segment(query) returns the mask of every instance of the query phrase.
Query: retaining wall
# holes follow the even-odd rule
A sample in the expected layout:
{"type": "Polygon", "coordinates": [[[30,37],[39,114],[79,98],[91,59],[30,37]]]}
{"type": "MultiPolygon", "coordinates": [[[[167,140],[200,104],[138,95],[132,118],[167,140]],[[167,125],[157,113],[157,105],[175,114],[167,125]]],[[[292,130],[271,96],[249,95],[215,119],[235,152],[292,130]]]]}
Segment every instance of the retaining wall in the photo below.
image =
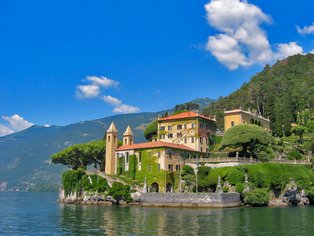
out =
{"type": "Polygon", "coordinates": [[[180,207],[230,207],[241,206],[242,204],[240,197],[240,194],[236,193],[141,193],[141,203],[145,206],[157,206],[180,207]]]}

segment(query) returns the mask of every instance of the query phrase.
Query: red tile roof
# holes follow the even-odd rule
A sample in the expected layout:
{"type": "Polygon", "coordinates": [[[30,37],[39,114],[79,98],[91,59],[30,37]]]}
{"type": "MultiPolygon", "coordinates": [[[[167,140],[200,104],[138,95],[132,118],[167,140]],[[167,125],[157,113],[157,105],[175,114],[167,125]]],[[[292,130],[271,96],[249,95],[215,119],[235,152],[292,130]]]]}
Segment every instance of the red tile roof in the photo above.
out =
{"type": "Polygon", "coordinates": [[[156,142],[152,142],[142,143],[127,145],[120,146],[117,150],[118,151],[130,150],[141,149],[147,149],[154,148],[167,147],[176,149],[180,149],[188,151],[195,151],[195,150],[187,146],[180,144],[175,144],[167,142],[157,141],[156,142]]]}
{"type": "Polygon", "coordinates": [[[203,115],[201,115],[195,112],[189,111],[185,112],[183,112],[178,114],[167,116],[169,117],[159,118],[159,121],[161,121],[176,120],[181,119],[196,118],[200,118],[212,121],[216,121],[215,120],[209,117],[207,117],[203,115]]]}

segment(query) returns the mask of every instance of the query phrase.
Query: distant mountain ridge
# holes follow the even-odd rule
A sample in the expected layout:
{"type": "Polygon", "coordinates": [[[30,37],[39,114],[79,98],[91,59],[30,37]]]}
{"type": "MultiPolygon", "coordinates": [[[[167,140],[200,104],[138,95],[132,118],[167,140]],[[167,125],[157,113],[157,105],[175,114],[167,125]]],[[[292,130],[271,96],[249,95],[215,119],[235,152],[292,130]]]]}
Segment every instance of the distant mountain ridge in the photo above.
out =
{"type": "MultiPolygon", "coordinates": [[[[65,148],[74,144],[87,142],[93,140],[97,140],[102,139],[111,122],[114,121],[119,132],[120,140],[128,124],[131,126],[135,137],[135,142],[144,142],[145,140],[143,133],[146,125],[158,117],[158,115],[164,112],[144,112],[142,113],[116,115],[94,120],[79,122],[64,126],[53,126],[47,127],[35,125],[23,131],[2,137],[0,137],[0,190],[11,190],[18,189],[23,190],[29,188],[37,190],[44,190],[57,189],[62,172],[67,168],[63,166],[51,164],[50,159],[51,155],[65,148]]],[[[208,104],[210,99],[196,99],[200,104],[208,104]]]]}

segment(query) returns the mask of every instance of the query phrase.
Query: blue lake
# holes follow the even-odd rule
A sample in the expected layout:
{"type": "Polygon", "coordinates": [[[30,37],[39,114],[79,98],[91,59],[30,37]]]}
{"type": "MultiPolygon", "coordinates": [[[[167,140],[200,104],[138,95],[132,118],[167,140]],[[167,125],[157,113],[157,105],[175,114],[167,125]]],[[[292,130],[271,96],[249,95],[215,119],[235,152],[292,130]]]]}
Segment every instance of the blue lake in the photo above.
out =
{"type": "Polygon", "coordinates": [[[8,193],[0,192],[0,235],[230,235],[314,235],[314,207],[265,208],[242,208],[220,209],[190,209],[168,208],[151,208],[135,206],[130,207],[86,206],[62,205],[57,203],[57,193],[14,193],[8,193]]]}

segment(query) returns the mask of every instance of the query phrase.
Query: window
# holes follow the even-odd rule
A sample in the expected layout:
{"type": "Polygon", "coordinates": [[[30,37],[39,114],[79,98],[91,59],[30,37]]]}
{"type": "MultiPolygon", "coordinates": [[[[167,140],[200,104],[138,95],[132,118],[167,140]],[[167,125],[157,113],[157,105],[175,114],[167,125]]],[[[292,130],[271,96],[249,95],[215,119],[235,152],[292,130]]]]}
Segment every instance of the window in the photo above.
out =
{"type": "Polygon", "coordinates": [[[184,138],[184,143],[187,143],[187,137],[184,138]]]}
{"type": "Polygon", "coordinates": [[[209,152],[209,148],[206,148],[206,152],[208,153],[209,152]]]}
{"type": "Polygon", "coordinates": [[[168,154],[169,155],[169,159],[173,158],[172,157],[172,154],[170,150],[168,154]]]}
{"type": "Polygon", "coordinates": [[[177,133],[177,138],[182,138],[182,133],[177,133]]]}
{"type": "Polygon", "coordinates": [[[114,136],[114,143],[116,143],[116,136],[114,136]]]}
{"type": "Polygon", "coordinates": [[[172,126],[168,126],[168,131],[171,131],[172,130],[172,126]]]}
{"type": "Polygon", "coordinates": [[[235,124],[235,122],[233,121],[231,121],[231,126],[232,128],[235,124]]]}
{"type": "Polygon", "coordinates": [[[158,164],[158,171],[160,171],[161,167],[160,168],[160,164],[158,164]]]}
{"type": "Polygon", "coordinates": [[[139,152],[139,157],[138,162],[141,163],[142,159],[142,152],[139,152]]]}
{"type": "Polygon", "coordinates": [[[147,171],[150,172],[152,171],[152,167],[151,164],[148,164],[147,167],[147,171]]]}
{"type": "Polygon", "coordinates": [[[184,129],[187,129],[187,124],[184,124],[184,129]]]}
{"type": "Polygon", "coordinates": [[[164,139],[165,137],[164,133],[163,135],[162,133],[160,136],[160,139],[164,139]]]}
{"type": "Polygon", "coordinates": [[[203,138],[201,136],[200,138],[200,142],[202,145],[203,141],[203,138]]]}
{"type": "Polygon", "coordinates": [[[209,129],[209,124],[206,124],[206,131],[210,130],[209,129]]]}
{"type": "Polygon", "coordinates": [[[161,156],[160,150],[158,153],[158,158],[162,157],[161,156]]]}
{"type": "Polygon", "coordinates": [[[195,126],[195,124],[193,122],[191,125],[191,128],[194,128],[195,126]]]}
{"type": "Polygon", "coordinates": [[[171,164],[168,165],[168,169],[171,173],[173,170],[173,165],[171,164]]]}
{"type": "Polygon", "coordinates": [[[182,125],[177,125],[177,130],[181,130],[182,129],[182,125]]]}
{"type": "Polygon", "coordinates": [[[109,134],[107,138],[108,142],[110,142],[110,136],[109,134]]]}
{"type": "Polygon", "coordinates": [[[160,126],[160,130],[163,131],[165,130],[165,126],[160,126]]]}
{"type": "Polygon", "coordinates": [[[127,144],[127,138],[123,139],[125,140],[125,144],[127,144]]]}
{"type": "Polygon", "coordinates": [[[191,137],[191,143],[194,143],[194,137],[191,137]]]}
{"type": "Polygon", "coordinates": [[[203,128],[203,124],[201,122],[199,125],[200,130],[201,129],[203,128]]]}
{"type": "Polygon", "coordinates": [[[180,165],[176,165],[176,171],[180,171],[180,165]]]}
{"type": "Polygon", "coordinates": [[[129,161],[129,154],[130,153],[126,152],[126,162],[128,165],[129,161]]]}
{"type": "Polygon", "coordinates": [[[202,147],[200,149],[201,152],[203,152],[202,147]]]}
{"type": "Polygon", "coordinates": [[[173,138],[173,134],[171,133],[169,133],[168,136],[168,138],[173,138]]]}

